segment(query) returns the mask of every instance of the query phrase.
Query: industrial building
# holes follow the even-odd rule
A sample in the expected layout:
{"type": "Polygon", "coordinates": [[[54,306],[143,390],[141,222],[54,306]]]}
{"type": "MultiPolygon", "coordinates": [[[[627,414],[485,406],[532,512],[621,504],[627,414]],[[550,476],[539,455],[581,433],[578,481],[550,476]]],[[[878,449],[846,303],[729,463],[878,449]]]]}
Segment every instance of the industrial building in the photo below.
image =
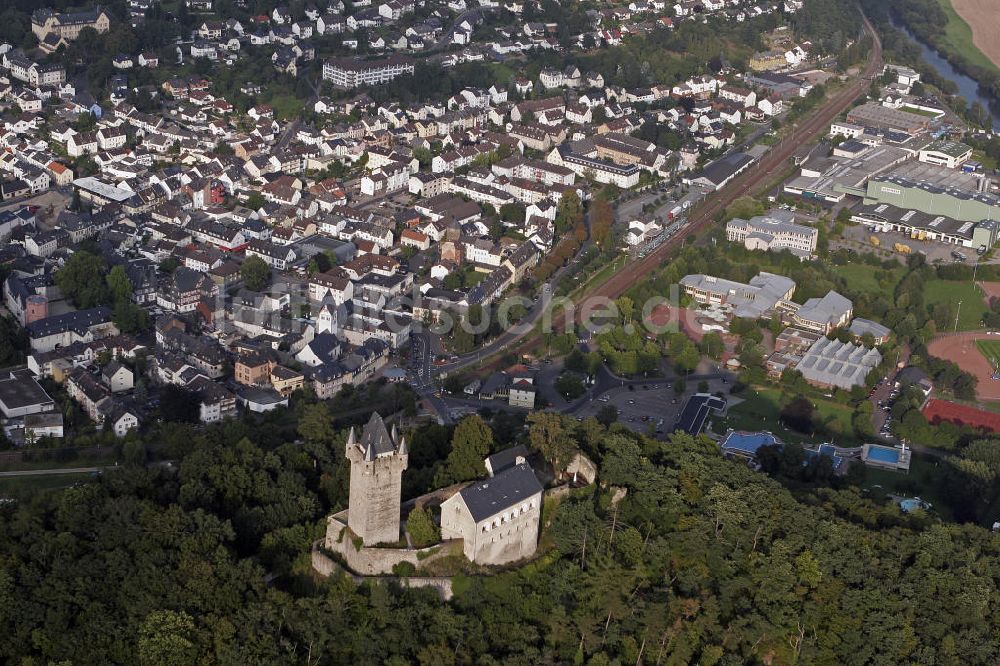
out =
{"type": "Polygon", "coordinates": [[[785,183],[783,188],[785,193],[809,199],[815,199],[834,204],[842,202],[847,194],[863,195],[865,185],[873,175],[884,173],[912,158],[912,153],[904,148],[881,145],[858,153],[856,157],[821,156],[809,158],[801,167],[799,175],[785,183]]]}
{"type": "Polygon", "coordinates": [[[939,140],[932,143],[919,151],[918,156],[919,161],[952,169],[956,169],[971,159],[973,151],[972,147],[960,142],[939,140]]]}
{"type": "Polygon", "coordinates": [[[925,116],[901,110],[889,108],[876,103],[869,102],[856,107],[847,113],[847,121],[852,124],[913,133],[928,130],[932,119],[925,116]]]}
{"type": "Polygon", "coordinates": [[[913,210],[966,222],[976,222],[1000,219],[1000,197],[992,193],[990,180],[983,176],[918,162],[912,162],[888,174],[872,178],[862,193],[865,204],[886,203],[900,208],[913,210]]]}
{"type": "Polygon", "coordinates": [[[996,242],[1000,224],[994,220],[983,220],[976,222],[958,220],[946,216],[930,214],[907,208],[902,208],[888,204],[870,204],[857,209],[852,216],[852,221],[867,225],[875,232],[898,232],[915,239],[935,241],[983,251],[993,246],[996,242]]]}

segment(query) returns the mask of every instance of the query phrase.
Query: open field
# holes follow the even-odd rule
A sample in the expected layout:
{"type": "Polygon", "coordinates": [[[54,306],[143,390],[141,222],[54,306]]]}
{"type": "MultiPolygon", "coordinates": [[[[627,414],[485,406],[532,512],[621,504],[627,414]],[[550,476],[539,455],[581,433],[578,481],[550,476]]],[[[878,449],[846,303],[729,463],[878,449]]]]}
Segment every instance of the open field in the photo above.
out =
{"type": "Polygon", "coordinates": [[[1000,340],[978,339],[976,345],[978,349],[994,368],[1000,366],[1000,340]]]}
{"type": "MultiPolygon", "coordinates": [[[[957,281],[931,280],[926,283],[924,293],[926,305],[931,306],[938,303],[961,303],[957,326],[958,331],[977,330],[981,328],[982,315],[986,309],[982,290],[979,285],[968,281],[957,281]]],[[[949,331],[955,325],[953,321],[949,331]]]]}
{"type": "Polygon", "coordinates": [[[950,47],[973,63],[996,70],[1000,70],[1000,41],[996,38],[1000,29],[1000,4],[995,0],[938,0],[948,17],[948,22],[946,30],[946,41],[950,47]]]}
{"type": "Polygon", "coordinates": [[[784,395],[779,389],[768,388],[750,389],[747,394],[739,396],[745,400],[730,408],[723,419],[716,419],[715,432],[724,432],[726,428],[751,431],[768,430],[786,442],[817,443],[833,440],[839,446],[859,446],[862,442],[856,440],[851,424],[852,411],[849,407],[833,401],[810,397],[816,409],[816,420],[822,423],[826,430],[827,434],[810,436],[785,428],[778,422],[783,403],[790,398],[784,395]]]}
{"type": "Polygon", "coordinates": [[[880,267],[861,263],[852,263],[833,267],[834,272],[844,279],[851,290],[861,292],[891,294],[895,286],[903,274],[903,267],[899,267],[888,271],[880,267]],[[891,278],[882,284],[876,279],[876,274],[887,273],[891,273],[891,278]]]}
{"type": "Polygon", "coordinates": [[[86,473],[66,474],[47,476],[25,476],[0,478],[0,497],[8,497],[22,495],[35,491],[67,488],[78,483],[89,481],[95,478],[93,474],[86,473]]]}
{"type": "Polygon", "coordinates": [[[979,400],[1000,400],[1000,382],[992,379],[994,368],[980,348],[977,341],[999,342],[997,339],[982,332],[968,332],[962,333],[940,335],[928,344],[928,353],[933,356],[954,362],[963,370],[976,376],[978,380],[976,395],[979,400]]]}

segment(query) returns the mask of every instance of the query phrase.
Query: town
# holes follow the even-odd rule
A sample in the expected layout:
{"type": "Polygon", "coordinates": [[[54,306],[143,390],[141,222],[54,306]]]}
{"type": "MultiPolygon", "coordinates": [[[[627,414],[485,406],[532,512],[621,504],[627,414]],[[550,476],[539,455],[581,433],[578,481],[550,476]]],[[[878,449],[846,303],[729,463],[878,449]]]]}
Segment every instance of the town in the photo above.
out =
{"type": "MultiPolygon", "coordinates": [[[[187,1],[180,16],[139,1],[122,17],[99,5],[66,13],[40,7],[31,16],[31,45],[1,45],[5,118],[2,159],[4,306],[23,343],[23,364],[5,371],[0,387],[5,437],[17,448],[54,447],[100,431],[128,438],[164,418],[205,424],[295,407],[301,395],[322,402],[369,383],[395,385],[419,417],[449,425],[483,409],[525,413],[542,408],[612,422],[658,437],[706,434],[755,465],[760,442],[783,446],[763,420],[751,431],[737,415],[763,393],[735,394],[737,387],[799,378],[819,393],[852,395],[854,427],[824,430],[831,440],[807,448],[845,474],[852,463],[908,471],[914,429],[892,424],[892,403],[878,388],[893,385],[892,401],[911,384],[892,379],[914,347],[896,324],[866,301],[855,316],[857,292],[817,291],[776,270],[738,280],[713,272],[676,275],[675,301],[633,325],[630,311],[608,318],[612,332],[597,333],[573,318],[562,329],[538,331],[567,297],[611,296],[620,310],[642,305],[614,282],[648,270],[720,216],[721,257],[790,255],[803,265],[868,261],[890,271],[916,255],[930,264],[982,263],[985,277],[997,238],[996,184],[964,137],[983,136],[922,83],[920,72],[872,53],[862,77],[863,50],[878,40],[809,41],[793,28],[802,2],[639,3],[572,14],[577,33],[518,3],[393,2],[281,6],[263,14],[187,1]],[[608,72],[570,64],[573,51],[615,53],[629,39],[668,39],[690,26],[756,22],[772,26],[738,68],[721,59],[636,86],[614,85],[608,72]],[[122,44],[105,63],[107,79],[79,75],[78,44],[122,44]],[[833,112],[815,137],[795,146],[800,117],[833,112]],[[484,83],[435,89],[424,78],[461,73],[484,83]],[[759,186],[769,176],[756,200],[731,194],[747,178],[759,186]],[[234,77],[264,67],[270,86],[234,77]],[[169,41],[141,31],[151,23],[178,35],[169,41]],[[670,319],[672,331],[653,331],[657,315],[670,319]],[[601,286],[620,259],[627,268],[601,286]],[[772,329],[760,340],[753,321],[772,329]]],[[[940,395],[931,401],[927,364],[906,369],[924,378],[925,418],[976,428],[993,422],[940,395]]],[[[947,327],[951,302],[933,320],[947,327]]]]}
{"type": "MultiPolygon", "coordinates": [[[[522,53],[566,50],[565,43],[614,48],[624,36],[609,23],[664,32],[712,12],[739,22],[772,12],[795,13],[801,2],[776,7],[739,3],[667,7],[660,3],[586,14],[580,34],[562,36],[554,23],[524,21],[522,5],[467,7],[462,3],[331,4],[324,9],[276,7],[270,14],[220,20],[209,3],[185,2],[187,31],[157,50],[117,51],[97,97],[89,80],[68,75],[65,57],[80,42],[115,35],[123,20],[139,27],[151,15],[146,3],[132,3],[129,17],[114,16],[102,6],[66,13],[40,7],[30,17],[35,48],[1,45],[7,120],[3,141],[4,305],[27,338],[26,365],[5,378],[3,411],[11,441],[27,442],[62,429],[37,426],[35,416],[53,411],[55,400],[38,382],[52,379],[91,421],[122,436],[148,422],[161,392],[195,396],[201,423],[288,406],[291,394],[307,388],[321,400],[373,379],[410,380],[441,419],[450,420],[448,405],[432,399],[446,375],[469,363],[470,344],[482,347],[493,331],[467,339],[423,333],[444,316],[466,323],[506,295],[524,297],[515,320],[533,321],[547,305],[554,283],[595,246],[608,255],[626,227],[626,245],[647,250],[670,236],[666,222],[582,213],[591,202],[674,184],[669,221],[678,229],[691,204],[751,164],[764,145],[708,165],[712,157],[768,133],[768,119],[781,116],[812,91],[811,75],[792,77],[775,70],[807,70],[822,59],[807,42],[796,44],[788,28],[777,29],[749,73],[702,71],[685,79],[629,89],[606,84],[601,73],[566,65],[415,102],[376,101],[380,88],[420,72],[413,54],[425,51],[438,69],[485,61],[503,63],[522,53]],[[233,82],[239,92],[227,99],[213,73],[266,53],[276,74],[310,84],[299,114],[252,101],[264,92],[251,81],[233,82]],[[480,41],[472,36],[486,24],[499,39],[480,41]],[[367,46],[350,36],[370,35],[367,46]]],[[[526,374],[484,392],[531,409],[536,388],[510,389],[526,374]]]]}

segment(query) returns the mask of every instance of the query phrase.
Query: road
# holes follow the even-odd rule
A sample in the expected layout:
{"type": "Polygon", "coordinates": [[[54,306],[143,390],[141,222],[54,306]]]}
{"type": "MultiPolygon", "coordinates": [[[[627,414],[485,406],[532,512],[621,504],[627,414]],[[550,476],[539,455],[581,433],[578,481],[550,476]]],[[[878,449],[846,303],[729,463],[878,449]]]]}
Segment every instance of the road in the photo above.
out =
{"type": "Polygon", "coordinates": [[[275,145],[276,149],[284,148],[291,140],[295,135],[302,123],[297,119],[288,123],[288,124],[279,137],[275,145]]]}
{"type": "Polygon", "coordinates": [[[521,322],[507,330],[487,345],[474,352],[462,355],[456,360],[440,365],[433,366],[434,373],[443,375],[470,366],[491,355],[503,351],[529,334],[551,302],[553,297],[552,284],[555,279],[555,275],[552,282],[543,283],[541,296],[521,322]]]}
{"type": "Polygon", "coordinates": [[[11,471],[6,471],[0,472],[0,478],[8,477],[45,476],[54,475],[98,473],[105,468],[97,467],[83,467],[79,468],[61,468],[11,471]]]}
{"type": "MultiPolygon", "coordinates": [[[[688,224],[654,250],[640,259],[629,264],[591,292],[585,298],[617,298],[639,281],[645,279],[664,263],[670,254],[683,245],[685,241],[705,231],[714,221],[714,216],[742,196],[756,192],[761,186],[769,183],[801,146],[809,144],[826,131],[829,125],[839,114],[848,109],[853,101],[866,90],[869,81],[882,66],[882,45],[877,32],[867,17],[863,16],[865,28],[874,41],[872,55],[862,75],[801,123],[797,125],[754,166],[690,210],[688,224]]],[[[478,362],[483,358],[504,350],[529,336],[531,328],[545,310],[547,303],[543,292],[542,302],[537,303],[521,325],[503,334],[488,345],[451,363],[434,367],[438,374],[453,372],[478,362]]],[[[526,352],[541,344],[540,336],[532,336],[517,351],[526,352]]],[[[582,314],[588,308],[579,306],[575,311],[582,314]]],[[[555,327],[561,328],[561,322],[554,322],[555,327]]]]}

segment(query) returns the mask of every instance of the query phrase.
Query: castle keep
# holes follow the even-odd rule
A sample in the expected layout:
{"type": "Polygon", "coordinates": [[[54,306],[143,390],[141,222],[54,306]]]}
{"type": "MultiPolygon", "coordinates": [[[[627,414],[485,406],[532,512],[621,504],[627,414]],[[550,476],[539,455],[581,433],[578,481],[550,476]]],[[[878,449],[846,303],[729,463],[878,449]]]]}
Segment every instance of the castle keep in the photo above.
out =
{"type": "Polygon", "coordinates": [[[397,542],[400,537],[401,477],[408,464],[408,453],[405,439],[398,434],[394,425],[390,434],[380,414],[373,413],[359,439],[355,435],[355,429],[351,429],[346,446],[346,455],[351,464],[348,519],[348,526],[354,534],[361,538],[366,546],[397,542]]]}

